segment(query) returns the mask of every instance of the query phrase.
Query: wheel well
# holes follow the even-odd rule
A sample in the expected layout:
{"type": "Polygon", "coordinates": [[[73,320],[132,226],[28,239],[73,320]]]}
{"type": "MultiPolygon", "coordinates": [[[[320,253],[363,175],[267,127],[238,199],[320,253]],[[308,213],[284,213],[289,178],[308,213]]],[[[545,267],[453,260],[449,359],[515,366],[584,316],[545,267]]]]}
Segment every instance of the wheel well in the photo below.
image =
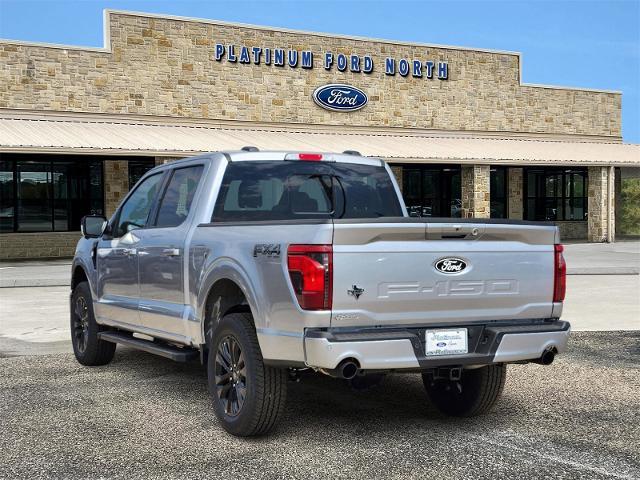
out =
{"type": "Polygon", "coordinates": [[[88,281],[88,278],[84,270],[81,266],[78,266],[74,269],[71,281],[71,290],[75,289],[76,286],[80,283],[84,281],[88,281]]]}
{"type": "Polygon", "coordinates": [[[249,312],[250,308],[243,292],[239,286],[233,281],[228,279],[222,279],[215,282],[209,291],[205,305],[204,320],[204,340],[207,345],[215,327],[222,317],[230,313],[243,312],[249,312]]]}

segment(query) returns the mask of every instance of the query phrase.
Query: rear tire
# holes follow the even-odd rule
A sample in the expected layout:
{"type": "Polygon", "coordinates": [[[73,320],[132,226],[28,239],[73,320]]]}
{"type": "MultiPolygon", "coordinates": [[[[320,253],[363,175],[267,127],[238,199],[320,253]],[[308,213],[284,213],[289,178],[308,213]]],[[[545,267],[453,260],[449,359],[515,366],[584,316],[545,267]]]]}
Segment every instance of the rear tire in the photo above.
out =
{"type": "Polygon", "coordinates": [[[207,370],[209,389],[212,396],[215,415],[227,432],[237,436],[256,436],[266,434],[274,427],[283,411],[286,399],[287,370],[270,367],[264,364],[252,318],[251,313],[233,313],[224,316],[215,330],[209,345],[207,370]]]}
{"type": "Polygon", "coordinates": [[[72,344],[75,356],[78,362],[86,366],[100,366],[110,363],[113,358],[116,348],[116,344],[99,339],[98,333],[106,329],[96,323],[93,308],[91,292],[87,281],[78,284],[74,289],[71,297],[70,320],[71,334],[72,344]]]}
{"type": "Polygon", "coordinates": [[[434,380],[430,375],[424,374],[422,376],[428,399],[441,412],[449,416],[468,417],[479,415],[487,412],[493,407],[503,390],[506,378],[506,364],[496,364],[475,369],[463,370],[460,381],[453,381],[442,379],[434,380]]]}

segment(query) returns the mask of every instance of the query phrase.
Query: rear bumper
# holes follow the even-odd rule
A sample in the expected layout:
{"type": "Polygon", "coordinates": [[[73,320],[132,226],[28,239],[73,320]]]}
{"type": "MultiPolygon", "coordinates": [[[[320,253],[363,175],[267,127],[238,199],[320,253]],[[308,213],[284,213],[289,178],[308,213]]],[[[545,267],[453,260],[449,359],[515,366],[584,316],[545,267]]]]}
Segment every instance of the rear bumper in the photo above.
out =
{"type": "Polygon", "coordinates": [[[344,359],[355,359],[363,370],[398,370],[425,369],[442,366],[482,365],[496,363],[514,362],[539,359],[547,349],[553,349],[558,353],[562,353],[566,350],[570,329],[569,322],[554,320],[537,320],[528,322],[491,322],[480,325],[431,325],[427,327],[390,328],[330,329],[306,329],[304,340],[306,364],[314,368],[333,369],[344,359]],[[433,356],[425,356],[425,337],[427,329],[448,327],[455,328],[464,327],[468,329],[468,339],[469,353],[463,355],[433,356]]]}

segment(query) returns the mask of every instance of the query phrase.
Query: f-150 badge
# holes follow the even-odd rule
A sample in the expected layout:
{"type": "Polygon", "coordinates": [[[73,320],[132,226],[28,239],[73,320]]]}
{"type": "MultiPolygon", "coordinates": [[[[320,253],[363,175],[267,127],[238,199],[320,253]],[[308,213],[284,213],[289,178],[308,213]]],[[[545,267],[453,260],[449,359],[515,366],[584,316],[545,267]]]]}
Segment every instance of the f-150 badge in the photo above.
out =
{"type": "Polygon", "coordinates": [[[357,300],[358,300],[360,296],[366,291],[362,288],[357,287],[357,285],[353,285],[351,289],[347,291],[348,295],[352,296],[357,300]]]}

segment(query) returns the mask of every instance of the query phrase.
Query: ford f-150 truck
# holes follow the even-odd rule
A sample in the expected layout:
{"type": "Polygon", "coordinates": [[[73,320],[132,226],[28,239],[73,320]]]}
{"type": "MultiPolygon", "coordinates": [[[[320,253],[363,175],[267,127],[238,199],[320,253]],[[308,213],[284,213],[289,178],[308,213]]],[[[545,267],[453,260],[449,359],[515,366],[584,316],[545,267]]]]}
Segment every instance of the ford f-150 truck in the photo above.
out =
{"type": "Polygon", "coordinates": [[[547,365],[567,347],[570,325],[560,319],[564,297],[566,268],[556,226],[512,220],[409,218],[397,184],[386,162],[351,152],[339,154],[264,152],[248,146],[243,151],[207,154],[162,165],[147,172],[127,195],[109,221],[99,216],[85,216],[72,268],[70,307],[73,349],[79,363],[90,366],[109,364],[118,342],[178,361],[201,360],[206,366],[214,412],[226,431],[241,436],[264,434],[272,428],[284,409],[287,380],[305,369],[356,382],[392,373],[421,373],[428,400],[447,415],[474,416],[490,409],[503,390],[507,364],[532,362],[547,365]]]}

